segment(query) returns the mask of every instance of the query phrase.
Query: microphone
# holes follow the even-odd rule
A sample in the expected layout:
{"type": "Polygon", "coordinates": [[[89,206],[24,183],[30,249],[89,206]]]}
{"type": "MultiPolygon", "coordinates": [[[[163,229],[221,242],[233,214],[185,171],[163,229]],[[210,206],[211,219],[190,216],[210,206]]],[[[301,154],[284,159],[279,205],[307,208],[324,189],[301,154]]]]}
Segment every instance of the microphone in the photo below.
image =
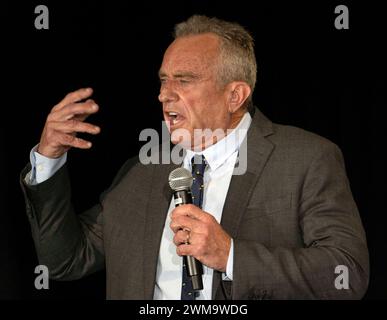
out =
{"type": "MultiPolygon", "coordinates": [[[[191,188],[193,181],[192,175],[188,169],[182,168],[178,168],[169,173],[169,185],[173,192],[175,207],[185,204],[192,204],[191,188]]],[[[198,260],[191,256],[183,256],[184,262],[187,267],[188,276],[190,277],[192,282],[192,286],[194,290],[202,290],[203,288],[202,276],[203,272],[202,265],[198,260]]]]}

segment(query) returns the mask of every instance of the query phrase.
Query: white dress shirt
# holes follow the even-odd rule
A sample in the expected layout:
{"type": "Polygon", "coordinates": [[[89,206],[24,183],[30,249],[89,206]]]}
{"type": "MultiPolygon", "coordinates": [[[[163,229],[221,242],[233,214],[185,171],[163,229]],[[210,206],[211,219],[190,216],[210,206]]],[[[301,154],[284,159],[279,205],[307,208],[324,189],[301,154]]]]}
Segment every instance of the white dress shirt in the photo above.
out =
{"type": "MultiPolygon", "coordinates": [[[[247,111],[236,128],[232,130],[229,134],[215,144],[207,148],[201,152],[187,151],[183,161],[183,167],[191,171],[191,158],[196,154],[203,154],[208,164],[204,174],[204,192],[203,197],[202,210],[212,215],[220,224],[223,208],[238,155],[238,151],[246,134],[251,122],[251,116],[247,111]]],[[[154,300],[180,300],[181,296],[182,274],[182,257],[179,257],[176,252],[176,247],[173,241],[173,232],[170,228],[170,215],[175,206],[172,200],[171,201],[162,236],[157,267],[156,282],[154,293],[154,300]]],[[[65,164],[67,157],[67,153],[61,157],[56,159],[47,158],[41,155],[36,151],[37,145],[31,150],[30,159],[32,169],[27,175],[25,179],[26,183],[33,185],[43,182],[51,177],[65,164]]],[[[212,289],[213,269],[203,265],[203,288],[196,300],[211,300],[212,296],[212,289]]],[[[231,245],[225,274],[222,279],[232,281],[233,277],[233,242],[231,239],[231,245]]]]}
{"type": "MultiPolygon", "coordinates": [[[[203,197],[202,210],[214,216],[218,223],[220,223],[224,205],[231,179],[238,155],[238,151],[250,125],[251,121],[250,113],[246,112],[238,126],[222,139],[215,144],[207,148],[201,152],[195,152],[187,150],[186,155],[183,161],[183,166],[191,172],[191,159],[196,154],[203,154],[208,164],[204,174],[204,192],[203,197]]],[[[166,220],[162,236],[159,254],[154,295],[154,300],[161,300],[165,299],[178,300],[181,298],[182,273],[182,258],[177,255],[176,251],[176,247],[173,241],[174,234],[170,227],[170,214],[175,207],[172,199],[166,220]]],[[[212,289],[213,269],[203,265],[203,288],[196,300],[211,300],[212,296],[212,289]]],[[[233,277],[233,242],[232,240],[227,265],[226,273],[222,279],[232,281],[233,277]]]]}

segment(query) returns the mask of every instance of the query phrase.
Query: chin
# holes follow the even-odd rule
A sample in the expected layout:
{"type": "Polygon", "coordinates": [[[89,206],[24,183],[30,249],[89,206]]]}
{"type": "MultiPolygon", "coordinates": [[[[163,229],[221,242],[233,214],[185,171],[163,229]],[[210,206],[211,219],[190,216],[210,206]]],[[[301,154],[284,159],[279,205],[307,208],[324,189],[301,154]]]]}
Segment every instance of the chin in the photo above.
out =
{"type": "Polygon", "coordinates": [[[191,149],[192,143],[192,141],[191,130],[188,129],[184,127],[174,128],[172,127],[170,131],[171,137],[171,142],[176,145],[177,143],[181,146],[186,149],[191,149]]]}

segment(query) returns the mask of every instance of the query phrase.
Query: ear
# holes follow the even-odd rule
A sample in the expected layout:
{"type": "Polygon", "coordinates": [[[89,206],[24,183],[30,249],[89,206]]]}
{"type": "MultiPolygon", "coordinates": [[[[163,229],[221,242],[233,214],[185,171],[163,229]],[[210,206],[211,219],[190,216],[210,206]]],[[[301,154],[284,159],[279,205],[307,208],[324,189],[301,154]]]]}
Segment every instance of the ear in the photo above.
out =
{"type": "Polygon", "coordinates": [[[228,84],[226,92],[227,92],[227,98],[228,110],[230,113],[234,113],[240,109],[243,105],[246,100],[250,95],[251,93],[251,89],[249,85],[245,82],[241,81],[235,81],[228,84]]]}

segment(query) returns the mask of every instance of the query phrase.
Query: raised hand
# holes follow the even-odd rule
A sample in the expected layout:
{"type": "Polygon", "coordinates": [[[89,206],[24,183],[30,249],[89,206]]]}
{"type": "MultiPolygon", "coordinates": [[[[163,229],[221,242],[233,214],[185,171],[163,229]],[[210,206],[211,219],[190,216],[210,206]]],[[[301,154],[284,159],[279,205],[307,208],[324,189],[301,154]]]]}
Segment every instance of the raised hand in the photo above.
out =
{"type": "Polygon", "coordinates": [[[90,115],[96,113],[99,109],[98,105],[91,99],[83,101],[91,96],[94,91],[90,88],[84,88],[67,94],[64,99],[54,106],[47,118],[41,137],[37,152],[49,158],[59,158],[72,147],[83,149],[88,149],[92,146],[91,142],[87,141],[76,136],[77,132],[83,132],[93,134],[98,134],[101,128],[83,121],[90,115]]]}

